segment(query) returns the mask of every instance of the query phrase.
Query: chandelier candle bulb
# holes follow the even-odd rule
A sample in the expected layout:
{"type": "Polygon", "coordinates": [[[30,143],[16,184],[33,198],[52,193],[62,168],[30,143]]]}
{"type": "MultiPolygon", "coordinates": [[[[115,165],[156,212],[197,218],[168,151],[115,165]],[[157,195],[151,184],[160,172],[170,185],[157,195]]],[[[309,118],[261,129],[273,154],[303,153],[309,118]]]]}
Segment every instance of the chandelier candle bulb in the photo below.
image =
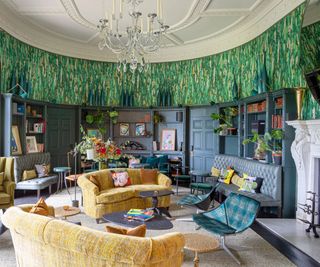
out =
{"type": "Polygon", "coordinates": [[[141,17],[140,23],[141,23],[140,27],[141,29],[141,33],[143,33],[143,18],[141,17]]]}
{"type": "Polygon", "coordinates": [[[157,0],[157,15],[160,15],[160,0],[157,0]]]}
{"type": "Polygon", "coordinates": [[[159,20],[162,21],[163,17],[162,2],[163,1],[159,0],[159,20]]]}
{"type": "Polygon", "coordinates": [[[123,0],[120,0],[120,6],[119,11],[120,9],[119,13],[120,11],[120,18],[122,18],[123,8],[123,0]]]}
{"type": "Polygon", "coordinates": [[[115,0],[113,0],[112,11],[112,15],[114,18],[115,14],[115,0]]]}

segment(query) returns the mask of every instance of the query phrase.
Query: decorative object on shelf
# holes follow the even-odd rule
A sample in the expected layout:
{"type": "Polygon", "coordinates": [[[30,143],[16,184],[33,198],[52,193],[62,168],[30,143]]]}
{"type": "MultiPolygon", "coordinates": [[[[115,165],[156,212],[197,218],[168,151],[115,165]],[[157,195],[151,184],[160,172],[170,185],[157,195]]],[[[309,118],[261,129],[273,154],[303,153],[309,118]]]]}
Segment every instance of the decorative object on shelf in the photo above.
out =
{"type": "Polygon", "coordinates": [[[12,125],[12,129],[11,146],[11,151],[12,155],[21,155],[22,153],[22,151],[20,139],[18,127],[17,125],[12,125]]]}
{"type": "Polygon", "coordinates": [[[211,118],[214,120],[219,120],[220,123],[218,127],[214,128],[214,133],[222,135],[227,135],[228,133],[228,128],[230,128],[234,129],[233,125],[232,124],[232,117],[234,117],[238,115],[238,108],[232,107],[228,107],[224,109],[223,113],[213,113],[211,114],[211,118]]]}
{"type": "Polygon", "coordinates": [[[183,122],[183,112],[182,111],[178,111],[177,113],[176,111],[176,122],[183,122]]]}
{"type": "Polygon", "coordinates": [[[80,125],[80,130],[82,137],[82,139],[80,143],[76,145],[76,149],[82,154],[87,154],[87,159],[89,160],[93,160],[95,156],[94,141],[97,139],[94,137],[90,137],[85,131],[82,125],[80,125]]]}
{"type": "Polygon", "coordinates": [[[153,117],[153,120],[155,124],[162,122],[163,122],[163,118],[160,114],[156,113],[155,113],[153,117]]]}
{"type": "Polygon", "coordinates": [[[94,137],[98,139],[102,139],[102,135],[100,131],[98,130],[100,129],[93,129],[89,128],[88,130],[87,128],[87,135],[90,137],[94,137]]]}
{"type": "Polygon", "coordinates": [[[146,148],[141,143],[134,141],[127,141],[123,143],[120,146],[122,150],[146,150],[146,148]]]}
{"type": "Polygon", "coordinates": [[[302,107],[305,94],[305,88],[297,88],[296,91],[296,97],[297,113],[297,119],[300,120],[302,119],[302,107]]]}
{"type": "Polygon", "coordinates": [[[26,145],[27,153],[34,153],[38,152],[38,150],[36,138],[35,136],[26,136],[26,145]]]}
{"type": "Polygon", "coordinates": [[[109,115],[109,117],[114,125],[115,123],[116,125],[117,121],[119,114],[117,111],[109,111],[108,113],[109,115]]]}
{"type": "Polygon", "coordinates": [[[99,109],[98,111],[93,114],[87,114],[85,118],[86,122],[87,123],[93,126],[97,126],[99,131],[102,135],[106,133],[106,127],[107,123],[106,121],[105,112],[103,112],[99,109]]]}
{"type": "Polygon", "coordinates": [[[119,128],[120,136],[128,136],[130,135],[129,124],[130,123],[120,123],[119,128]]]}
{"type": "Polygon", "coordinates": [[[298,203],[299,206],[298,207],[303,210],[306,214],[311,215],[311,221],[310,221],[303,219],[297,218],[301,221],[309,225],[309,227],[305,231],[309,233],[312,229],[315,238],[319,238],[319,235],[316,228],[320,228],[320,224],[315,223],[315,216],[319,216],[319,212],[317,211],[316,210],[316,203],[318,203],[320,198],[320,196],[316,194],[317,193],[311,191],[307,191],[307,194],[311,195],[311,197],[309,197],[308,196],[307,201],[311,201],[311,206],[310,204],[306,204],[298,203]]]}
{"type": "Polygon", "coordinates": [[[168,129],[166,128],[161,130],[161,131],[160,150],[164,150],[173,151],[175,150],[176,134],[176,129],[168,129]]]}
{"type": "Polygon", "coordinates": [[[109,138],[106,142],[101,140],[102,139],[96,139],[95,142],[96,156],[94,160],[97,161],[102,162],[106,162],[109,160],[118,160],[121,156],[121,149],[110,139],[109,138]]]}
{"type": "Polygon", "coordinates": [[[40,153],[44,152],[44,144],[42,143],[37,143],[37,146],[38,152],[42,152],[40,153]]]}
{"type": "Polygon", "coordinates": [[[138,11],[138,6],[143,3],[143,0],[127,0],[127,5],[125,8],[123,1],[125,0],[119,0],[120,4],[119,9],[115,7],[116,0],[113,0],[112,14],[108,14],[107,11],[105,18],[100,19],[98,27],[102,40],[100,41],[98,46],[101,50],[106,47],[118,56],[118,72],[122,69],[126,73],[129,64],[130,71],[134,73],[137,68],[141,72],[149,65],[145,63],[145,54],[153,53],[159,50],[161,43],[162,37],[170,27],[164,24],[162,8],[162,0],[157,0],[157,13],[148,13],[147,17],[143,19],[142,12],[138,11]],[[132,21],[132,25],[128,25],[126,21],[132,21]],[[147,31],[144,30],[145,21],[147,25],[147,31]],[[128,13],[123,12],[124,8],[128,9],[128,13]],[[115,12],[119,10],[118,14],[115,12]]]}
{"type": "Polygon", "coordinates": [[[152,114],[148,113],[144,115],[144,122],[149,123],[151,120],[151,115],[152,114]]]}
{"type": "Polygon", "coordinates": [[[7,93],[14,92],[12,93],[20,96],[20,97],[25,99],[26,98],[28,97],[28,94],[26,90],[18,83],[16,84],[7,91],[7,93]],[[18,94],[15,89],[18,88],[19,88],[18,94]]]}
{"type": "MultiPolygon", "coordinates": [[[[253,135],[251,138],[244,139],[242,143],[246,145],[250,143],[254,143],[256,145],[255,150],[255,154],[254,158],[258,160],[264,160],[266,155],[266,152],[271,152],[275,154],[280,152],[281,146],[277,141],[282,140],[284,137],[283,131],[278,129],[276,130],[272,130],[271,133],[267,132],[262,136],[259,135],[257,131],[252,131],[253,135]],[[270,142],[273,140],[273,143],[270,142]]],[[[277,159],[278,161],[279,163],[279,159],[277,159]]]]}
{"type": "Polygon", "coordinates": [[[146,134],[146,124],[144,123],[136,123],[135,126],[135,135],[138,136],[145,136],[146,134]]]}
{"type": "Polygon", "coordinates": [[[152,143],[153,147],[153,151],[157,151],[158,150],[158,146],[157,141],[153,141],[152,143]]]}

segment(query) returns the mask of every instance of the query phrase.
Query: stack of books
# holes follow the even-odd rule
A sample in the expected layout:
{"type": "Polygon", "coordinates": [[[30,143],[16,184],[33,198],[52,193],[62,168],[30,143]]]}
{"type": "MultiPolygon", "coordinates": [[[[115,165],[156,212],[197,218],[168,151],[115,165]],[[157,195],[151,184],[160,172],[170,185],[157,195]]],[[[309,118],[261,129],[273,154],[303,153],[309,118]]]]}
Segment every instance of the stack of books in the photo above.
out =
{"type": "Polygon", "coordinates": [[[128,213],[124,215],[125,217],[126,218],[130,220],[135,220],[142,221],[144,222],[149,220],[153,218],[154,216],[154,211],[150,209],[131,209],[127,212],[128,213]]]}

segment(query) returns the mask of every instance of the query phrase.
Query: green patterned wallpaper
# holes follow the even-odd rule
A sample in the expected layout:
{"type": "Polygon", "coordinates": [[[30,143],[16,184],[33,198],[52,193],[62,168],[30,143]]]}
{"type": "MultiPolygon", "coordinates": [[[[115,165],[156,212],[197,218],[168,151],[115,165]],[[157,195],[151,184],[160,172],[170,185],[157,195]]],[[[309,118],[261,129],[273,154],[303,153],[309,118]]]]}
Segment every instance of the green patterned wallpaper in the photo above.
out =
{"type": "MultiPolygon", "coordinates": [[[[304,74],[313,70],[313,69],[320,68],[320,21],[318,22],[303,28],[301,35],[301,64],[304,74]]],[[[309,90],[307,90],[306,93],[303,108],[303,119],[309,119],[320,118],[320,106],[314,99],[309,90]]]]}
{"type": "Polygon", "coordinates": [[[230,101],[233,97],[232,90],[235,78],[242,97],[250,96],[257,83],[257,73],[263,67],[264,51],[266,64],[265,69],[269,79],[269,90],[276,90],[286,87],[295,87],[305,84],[299,63],[300,53],[300,36],[301,24],[305,5],[303,4],[289,14],[257,38],[237,48],[218,54],[197,59],[166,63],[151,64],[151,69],[147,73],[125,74],[116,72],[116,64],[77,59],[54,54],[29,46],[17,40],[4,32],[0,32],[0,88],[3,93],[9,89],[12,82],[12,72],[19,80],[19,74],[26,72],[26,78],[32,84],[31,98],[59,103],[80,104],[87,102],[90,89],[105,99],[105,105],[118,105],[123,91],[134,94],[134,106],[144,106],[157,105],[158,90],[170,90],[174,104],[190,105],[207,104],[211,101],[218,102],[230,101]]]}

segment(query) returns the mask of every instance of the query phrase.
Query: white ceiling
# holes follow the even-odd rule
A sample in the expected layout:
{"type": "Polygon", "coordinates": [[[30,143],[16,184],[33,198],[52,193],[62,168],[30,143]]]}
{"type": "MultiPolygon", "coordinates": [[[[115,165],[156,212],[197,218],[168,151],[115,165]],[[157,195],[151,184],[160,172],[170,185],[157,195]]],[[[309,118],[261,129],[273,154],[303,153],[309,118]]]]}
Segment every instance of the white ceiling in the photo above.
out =
{"type": "MultiPolygon", "coordinates": [[[[167,61],[191,58],[217,53],[237,46],[255,37],[265,30],[305,0],[163,0],[163,15],[165,23],[171,26],[163,43],[165,47],[156,55],[151,56],[150,61],[167,61]]],[[[115,56],[109,51],[100,51],[97,46],[99,39],[96,26],[100,18],[104,17],[106,12],[111,13],[112,5],[112,0],[1,0],[0,5],[0,27],[19,39],[32,45],[49,51],[71,56],[99,60],[115,61],[115,56]]],[[[145,0],[139,9],[145,14],[156,11],[156,0],[145,0]]],[[[315,6],[319,0],[312,0],[315,6]]]]}

